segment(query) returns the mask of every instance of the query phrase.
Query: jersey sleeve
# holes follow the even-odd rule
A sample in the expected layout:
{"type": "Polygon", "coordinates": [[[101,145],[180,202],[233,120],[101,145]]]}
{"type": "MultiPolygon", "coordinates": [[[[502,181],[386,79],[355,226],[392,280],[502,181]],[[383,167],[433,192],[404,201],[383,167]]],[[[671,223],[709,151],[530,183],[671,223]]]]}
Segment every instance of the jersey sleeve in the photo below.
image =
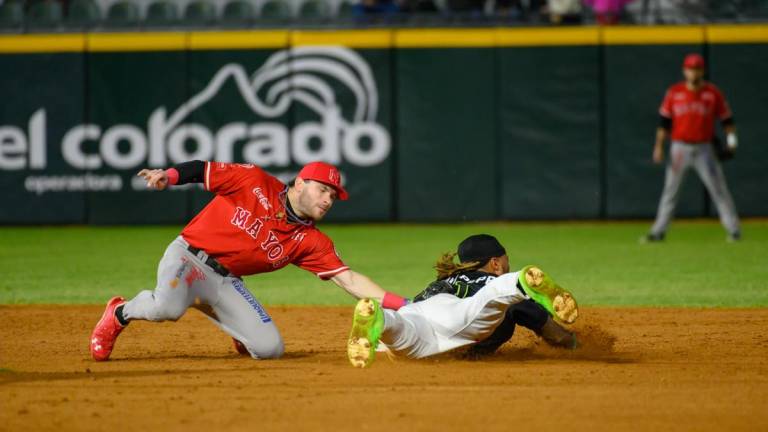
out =
{"type": "Polygon", "coordinates": [[[667,90],[667,91],[664,97],[661,105],[659,109],[659,114],[666,118],[672,118],[672,114],[673,112],[672,107],[673,93],[671,88],[667,90]]]}
{"type": "Polygon", "coordinates": [[[715,100],[715,114],[719,120],[724,120],[729,118],[733,116],[729,105],[727,101],[722,93],[719,89],[712,87],[716,97],[715,100]]]}
{"type": "Polygon", "coordinates": [[[340,273],[349,269],[340,258],[331,240],[323,234],[318,232],[318,235],[314,243],[305,254],[302,254],[299,259],[293,263],[303,269],[311,272],[317,275],[321,280],[327,280],[340,273]]]}
{"type": "Polygon", "coordinates": [[[225,195],[233,193],[238,190],[244,185],[246,181],[259,183],[266,181],[268,174],[259,167],[251,164],[242,164],[215,162],[210,161],[205,163],[205,167],[203,181],[205,189],[220,195],[225,195]]]}

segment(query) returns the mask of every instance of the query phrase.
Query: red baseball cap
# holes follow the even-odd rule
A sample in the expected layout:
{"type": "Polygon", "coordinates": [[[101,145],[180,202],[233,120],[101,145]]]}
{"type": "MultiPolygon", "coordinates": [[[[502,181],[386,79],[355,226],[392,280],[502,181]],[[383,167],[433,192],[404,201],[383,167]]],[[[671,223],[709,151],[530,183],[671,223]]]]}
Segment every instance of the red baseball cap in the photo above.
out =
{"type": "Polygon", "coordinates": [[[348,200],[348,193],[341,185],[341,177],[338,169],[334,166],[324,162],[316,161],[305,165],[298,174],[299,177],[305,180],[314,180],[329,185],[335,189],[340,200],[348,200]]]}
{"type": "Polygon", "coordinates": [[[705,67],[705,63],[704,59],[701,55],[693,53],[695,54],[688,54],[685,58],[683,64],[683,68],[699,69],[703,69],[705,67]]]}

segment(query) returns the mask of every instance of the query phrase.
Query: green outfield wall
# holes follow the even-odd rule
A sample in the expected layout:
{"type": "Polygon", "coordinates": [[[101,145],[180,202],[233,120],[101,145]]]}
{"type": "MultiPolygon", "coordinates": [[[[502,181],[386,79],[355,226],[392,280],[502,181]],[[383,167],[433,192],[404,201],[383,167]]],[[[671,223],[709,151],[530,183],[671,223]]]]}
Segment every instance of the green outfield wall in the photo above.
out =
{"type": "MultiPolygon", "coordinates": [[[[700,52],[707,58],[709,78],[723,90],[734,111],[740,139],[739,155],[724,166],[738,209],[745,216],[768,216],[768,133],[765,127],[768,105],[768,25],[715,25],[707,26],[442,29],[391,29],[316,31],[285,30],[145,33],[104,33],[0,36],[0,186],[5,198],[0,211],[0,224],[116,223],[182,223],[208,203],[211,195],[194,185],[163,193],[149,192],[134,174],[143,167],[165,167],[184,160],[203,159],[258,164],[287,182],[305,162],[319,159],[340,165],[352,199],[336,204],[332,221],[460,221],[506,219],[645,218],[654,215],[663,180],[663,168],[650,162],[659,104],[667,87],[680,79],[680,64],[685,53],[700,52]]],[[[701,183],[691,174],[682,192],[679,215],[704,217],[713,211],[701,183]]]]}

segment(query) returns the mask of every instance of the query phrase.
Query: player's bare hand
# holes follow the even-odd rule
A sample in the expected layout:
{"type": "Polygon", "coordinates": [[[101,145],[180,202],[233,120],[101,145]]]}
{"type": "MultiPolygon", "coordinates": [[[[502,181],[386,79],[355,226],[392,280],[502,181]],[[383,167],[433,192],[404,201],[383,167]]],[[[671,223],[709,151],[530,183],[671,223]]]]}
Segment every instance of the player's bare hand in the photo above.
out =
{"type": "Polygon", "coordinates": [[[653,155],[653,159],[654,163],[659,164],[663,163],[664,159],[664,154],[663,147],[659,146],[654,147],[653,155]]]}
{"type": "Polygon", "coordinates": [[[168,184],[168,178],[165,170],[161,169],[142,169],[137,175],[144,178],[147,182],[147,187],[157,190],[162,190],[166,188],[168,184]]]}

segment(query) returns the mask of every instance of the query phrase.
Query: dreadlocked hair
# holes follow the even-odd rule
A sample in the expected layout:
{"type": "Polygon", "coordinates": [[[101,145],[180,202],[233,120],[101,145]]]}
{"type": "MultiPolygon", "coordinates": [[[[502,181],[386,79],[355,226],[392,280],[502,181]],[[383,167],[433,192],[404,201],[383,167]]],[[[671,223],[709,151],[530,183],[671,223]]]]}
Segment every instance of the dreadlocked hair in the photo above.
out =
{"type": "Polygon", "coordinates": [[[457,263],[453,260],[456,257],[457,253],[446,252],[439,258],[434,267],[437,272],[437,278],[438,280],[447,278],[458,273],[466,271],[475,270],[482,267],[483,263],[479,261],[468,262],[464,263],[457,263]]]}

